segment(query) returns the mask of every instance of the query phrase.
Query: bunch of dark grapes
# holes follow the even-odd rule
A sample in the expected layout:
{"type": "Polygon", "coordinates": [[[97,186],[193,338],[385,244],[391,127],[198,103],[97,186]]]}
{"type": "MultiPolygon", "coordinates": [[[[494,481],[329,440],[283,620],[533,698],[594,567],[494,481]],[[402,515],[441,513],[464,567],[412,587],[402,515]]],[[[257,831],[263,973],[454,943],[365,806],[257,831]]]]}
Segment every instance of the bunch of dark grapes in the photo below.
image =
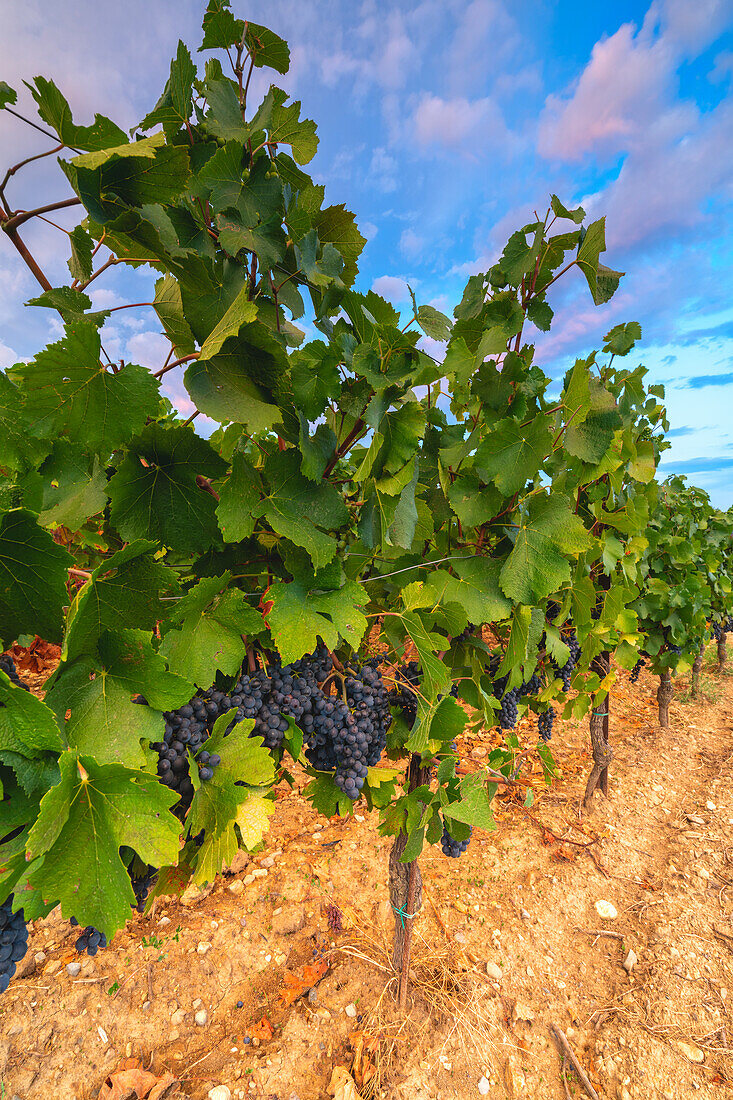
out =
{"type": "Polygon", "coordinates": [[[671,653],[675,655],[680,655],[683,651],[683,647],[672,644],[668,642],[666,644],[666,649],[671,653]]]}
{"type": "Polygon", "coordinates": [[[0,654],[0,668],[9,678],[14,685],[23,688],[30,692],[30,688],[25,682],[21,680],[17,672],[13,658],[8,654],[0,654]]]}
{"type": "Polygon", "coordinates": [[[28,931],[22,908],[13,914],[12,909],[13,894],[0,907],[0,993],[6,992],[11,978],[15,975],[17,963],[23,959],[27,951],[28,941],[28,931]]]}
{"type": "Polygon", "coordinates": [[[718,622],[714,622],[711,627],[712,633],[714,638],[716,642],[720,642],[723,632],[722,624],[718,622]]]}
{"type": "Polygon", "coordinates": [[[157,869],[149,865],[146,870],[138,875],[131,875],[131,883],[136,901],[135,908],[137,912],[142,913],[145,907],[148,895],[157,874],[157,869]]]}
{"type": "Polygon", "coordinates": [[[569,691],[573,673],[576,667],[581,654],[580,646],[578,642],[577,635],[574,629],[570,629],[562,632],[562,639],[568,647],[569,651],[569,656],[567,662],[561,669],[552,657],[550,661],[555,672],[562,680],[563,688],[565,692],[569,691]]]}
{"type": "Polygon", "coordinates": [[[524,682],[517,690],[517,694],[518,698],[522,698],[526,696],[535,695],[539,693],[542,687],[541,679],[538,673],[534,672],[528,681],[524,682]]]}
{"type": "Polygon", "coordinates": [[[469,837],[463,841],[459,841],[453,838],[450,833],[447,826],[444,821],[443,833],[441,840],[441,847],[444,855],[450,858],[459,858],[467,849],[470,843],[473,828],[469,826],[469,837]]]}
{"type": "Polygon", "coordinates": [[[493,689],[494,696],[500,701],[499,719],[499,725],[502,730],[510,730],[515,728],[518,716],[518,710],[517,701],[519,697],[519,688],[514,688],[506,692],[508,677],[504,676],[494,682],[493,689]]]}
{"type": "MultiPolygon", "coordinates": [[[[188,703],[174,711],[164,712],[165,723],[163,741],[152,743],[151,747],[158,753],[158,775],[161,782],[178,793],[184,806],[190,805],[194,791],[189,772],[188,750],[195,754],[210,735],[209,722],[214,718],[213,711],[214,704],[199,696],[194,696],[188,703]]],[[[145,704],[143,697],[138,697],[135,702],[145,704]]]]}
{"type": "MultiPolygon", "coordinates": [[[[75,948],[78,953],[86,953],[90,956],[95,957],[100,947],[104,949],[107,945],[106,935],[92,926],[86,926],[75,942],[75,948]]],[[[72,916],[71,921],[72,926],[78,926],[78,921],[72,916]]]]}
{"type": "Polygon", "coordinates": [[[552,731],[555,714],[554,710],[551,706],[549,709],[543,712],[538,715],[538,736],[545,742],[550,742],[552,735],[552,731]]]}
{"type": "Polygon", "coordinates": [[[632,670],[630,676],[630,683],[637,683],[640,672],[646,663],[645,657],[640,657],[637,661],[632,670]]]}
{"type": "Polygon", "coordinates": [[[414,689],[419,689],[421,681],[421,670],[418,662],[413,660],[395,669],[394,676],[396,683],[388,698],[390,704],[400,708],[404,719],[409,728],[413,728],[417,714],[417,696],[414,689]]]}
{"type": "Polygon", "coordinates": [[[326,908],[326,912],[329,928],[332,933],[337,934],[343,932],[343,913],[336,904],[329,902],[326,908]]]}
{"type": "Polygon", "coordinates": [[[730,615],[726,615],[723,626],[724,633],[733,632],[733,619],[730,615]]]}

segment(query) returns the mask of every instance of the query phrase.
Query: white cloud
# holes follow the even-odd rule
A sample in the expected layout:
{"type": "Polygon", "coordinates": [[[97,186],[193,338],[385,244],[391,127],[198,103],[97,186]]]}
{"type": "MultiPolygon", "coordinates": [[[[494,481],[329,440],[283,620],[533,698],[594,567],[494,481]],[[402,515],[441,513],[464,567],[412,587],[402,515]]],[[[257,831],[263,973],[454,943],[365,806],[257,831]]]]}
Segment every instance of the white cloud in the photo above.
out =
{"type": "MultiPolygon", "coordinates": [[[[408,287],[405,279],[398,277],[388,275],[384,275],[375,279],[372,284],[372,290],[387,300],[402,303],[410,300],[408,287]]],[[[416,281],[411,280],[411,285],[415,288],[416,281]]]]}
{"type": "Polygon", "coordinates": [[[366,184],[386,194],[395,191],[397,187],[397,176],[399,168],[397,161],[384,147],[377,147],[373,152],[366,178],[366,184]]]}
{"type": "Polygon", "coordinates": [[[425,238],[415,232],[411,227],[402,232],[399,242],[399,246],[401,253],[410,259],[418,258],[425,248],[426,244],[425,238]]]}
{"type": "Polygon", "coordinates": [[[19,356],[9,347],[0,340],[0,369],[5,370],[19,361],[19,356]]]}
{"type": "Polygon", "coordinates": [[[493,100],[487,97],[471,101],[464,97],[445,99],[430,93],[423,93],[413,115],[412,126],[415,139],[424,148],[435,146],[451,149],[460,148],[466,156],[471,157],[484,154],[489,143],[506,152],[514,143],[498,106],[493,100]]]}

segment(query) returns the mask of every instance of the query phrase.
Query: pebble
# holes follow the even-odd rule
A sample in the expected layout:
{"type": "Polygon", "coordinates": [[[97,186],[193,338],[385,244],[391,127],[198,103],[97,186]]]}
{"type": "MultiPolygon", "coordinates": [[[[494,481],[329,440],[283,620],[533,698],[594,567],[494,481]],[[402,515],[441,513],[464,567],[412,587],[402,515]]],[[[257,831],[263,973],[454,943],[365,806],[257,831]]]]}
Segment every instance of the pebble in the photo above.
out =
{"type": "Polygon", "coordinates": [[[494,981],[500,981],[503,977],[503,971],[498,965],[490,961],[486,963],[486,973],[489,978],[494,981]]]}
{"type": "Polygon", "coordinates": [[[147,1000],[143,1003],[142,1007],[142,1011],[147,1012],[151,1009],[152,1003],[151,1001],[147,1000]]]}
{"type": "Polygon", "coordinates": [[[478,1085],[478,1091],[481,1096],[487,1096],[489,1093],[491,1087],[490,1083],[486,1077],[482,1076],[479,1080],[478,1085]]]}
{"type": "Polygon", "coordinates": [[[706,808],[710,811],[715,811],[717,808],[715,803],[711,801],[707,801],[706,804],[706,808]]]}
{"type": "Polygon", "coordinates": [[[253,873],[249,873],[244,877],[243,881],[244,885],[250,885],[255,881],[255,877],[253,873]]]}
{"type": "Polygon", "coordinates": [[[201,998],[196,998],[193,1002],[192,1006],[195,1011],[203,1006],[203,1002],[201,998]]]}
{"type": "Polygon", "coordinates": [[[464,944],[467,942],[466,937],[462,932],[457,932],[454,936],[454,941],[460,944],[464,944]]]}
{"type": "Polygon", "coordinates": [[[273,855],[269,855],[260,860],[260,866],[264,868],[272,868],[275,864],[275,859],[273,855]]]}
{"type": "Polygon", "coordinates": [[[631,973],[632,970],[636,965],[639,959],[633,949],[630,949],[623,963],[623,967],[627,973],[631,973]]]}
{"type": "Polygon", "coordinates": [[[166,916],[162,916],[158,922],[159,926],[164,927],[171,923],[171,919],[166,916]]]}
{"type": "Polygon", "coordinates": [[[535,1020],[535,1012],[527,1005],[518,1001],[515,1006],[513,1013],[515,1020],[530,1023],[535,1020]]]}
{"type": "Polygon", "coordinates": [[[208,1021],[208,1014],[205,1009],[201,1009],[195,1013],[195,1022],[197,1026],[202,1027],[206,1025],[208,1021]]]}
{"type": "Polygon", "coordinates": [[[598,914],[602,919],[611,920],[618,918],[618,912],[615,906],[611,902],[604,900],[600,900],[595,903],[595,908],[598,914]]]}
{"type": "Polygon", "coordinates": [[[70,976],[74,978],[78,976],[81,971],[81,963],[74,961],[67,964],[66,968],[67,972],[70,976]]]}
{"type": "Polygon", "coordinates": [[[227,1086],[222,1084],[223,1085],[218,1085],[209,1090],[208,1095],[209,1100],[231,1100],[232,1095],[230,1090],[227,1086]]]}
{"type": "Polygon", "coordinates": [[[41,965],[46,962],[47,956],[43,951],[40,951],[35,954],[34,959],[37,965],[41,965]]]}
{"type": "Polygon", "coordinates": [[[169,1036],[169,1042],[173,1042],[177,1041],[180,1037],[180,1031],[175,1028],[170,1031],[169,1036]]]}
{"type": "Polygon", "coordinates": [[[171,1018],[171,1022],[174,1026],[178,1026],[182,1024],[185,1020],[186,1014],[185,1010],[180,1008],[172,1013],[171,1018]]]}
{"type": "Polygon", "coordinates": [[[244,885],[242,881],[238,880],[234,880],[228,887],[229,892],[234,895],[238,895],[242,893],[244,889],[244,885]]]}
{"type": "Polygon", "coordinates": [[[345,1014],[350,1018],[355,1018],[357,1014],[357,1010],[354,1004],[351,1003],[345,1007],[345,1014]]]}
{"type": "Polygon", "coordinates": [[[705,1058],[704,1052],[693,1044],[680,1039],[676,1044],[679,1050],[691,1061],[695,1063],[703,1063],[705,1058]]]}
{"type": "Polygon", "coordinates": [[[207,941],[201,941],[197,946],[197,953],[202,956],[207,954],[211,950],[212,944],[207,941]]]}
{"type": "Polygon", "coordinates": [[[318,1005],[318,994],[316,988],[311,988],[308,992],[307,996],[308,1002],[312,1005],[318,1005]]]}
{"type": "Polygon", "coordinates": [[[254,878],[262,878],[267,876],[268,872],[267,868],[261,868],[253,871],[252,874],[254,878]]]}

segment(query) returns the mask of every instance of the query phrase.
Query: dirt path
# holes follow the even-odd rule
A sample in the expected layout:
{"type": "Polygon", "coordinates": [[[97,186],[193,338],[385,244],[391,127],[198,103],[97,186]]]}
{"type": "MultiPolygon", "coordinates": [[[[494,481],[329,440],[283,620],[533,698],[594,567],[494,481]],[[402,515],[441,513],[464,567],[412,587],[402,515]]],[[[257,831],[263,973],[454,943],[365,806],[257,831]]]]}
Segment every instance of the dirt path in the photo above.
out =
{"type": "MultiPolygon", "coordinates": [[[[414,1000],[407,1022],[395,1016],[388,960],[392,919],[385,885],[389,840],[378,837],[376,815],[360,814],[346,823],[325,823],[294,794],[281,792],[265,849],[204,897],[171,902],[148,918],[136,917],[96,959],[84,958],[75,977],[74,931],[55,913],[33,928],[26,971],[0,1000],[0,1075],[7,1098],[91,1098],[122,1057],[137,1054],[158,1073],[170,1068],[193,1100],[223,1082],[235,1097],[311,1100],[323,1097],[334,1064],[350,1065],[356,1048],[358,1079],[378,1070],[365,1091],[390,1100],[464,1100],[478,1095],[482,1075],[491,1097],[564,1099],[560,1062],[549,1025],[561,1027],[602,1100],[675,1100],[733,1095],[733,799],[733,678],[706,676],[709,698],[698,706],[684,701],[686,683],[677,684],[670,731],[656,727],[653,680],[645,672],[634,687],[623,672],[612,703],[615,747],[610,797],[580,818],[578,808],[590,762],[586,726],[557,722],[553,746],[564,777],[527,812],[514,802],[498,803],[496,833],[477,832],[466,856],[453,862],[431,849],[421,861],[428,900],[416,924],[414,1000]],[[306,988],[325,962],[331,967],[311,992],[287,1007],[282,990],[306,988]],[[344,914],[344,933],[331,933],[325,913],[330,902],[344,914]],[[603,920],[594,907],[597,901],[611,902],[618,916],[603,920]],[[638,959],[628,973],[622,965],[631,949],[638,959]]],[[[487,746],[473,739],[460,746],[467,760],[478,767],[487,746]]],[[[582,1096],[577,1080],[568,1070],[569,1096],[582,1096]]]]}

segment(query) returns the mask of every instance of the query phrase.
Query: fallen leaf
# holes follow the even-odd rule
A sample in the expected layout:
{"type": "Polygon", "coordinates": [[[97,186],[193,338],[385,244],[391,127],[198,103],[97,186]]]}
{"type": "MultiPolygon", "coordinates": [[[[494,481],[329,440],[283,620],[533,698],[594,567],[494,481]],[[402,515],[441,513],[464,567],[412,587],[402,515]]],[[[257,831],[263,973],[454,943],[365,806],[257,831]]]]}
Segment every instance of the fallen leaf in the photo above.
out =
{"type": "Polygon", "coordinates": [[[347,1070],[341,1066],[335,1066],[331,1078],[328,1088],[329,1094],[333,1095],[334,1100],[361,1100],[357,1091],[355,1082],[347,1070]]]}
{"type": "Polygon", "coordinates": [[[281,1000],[284,1006],[292,1005],[296,1000],[316,984],[327,972],[329,968],[327,961],[320,961],[305,966],[296,972],[286,971],[283,976],[285,988],[281,995],[281,1000]]]}
{"type": "Polygon", "coordinates": [[[260,1042],[265,1042],[270,1040],[274,1033],[274,1028],[267,1017],[263,1016],[259,1022],[251,1029],[251,1036],[260,1040],[260,1042]]]}

